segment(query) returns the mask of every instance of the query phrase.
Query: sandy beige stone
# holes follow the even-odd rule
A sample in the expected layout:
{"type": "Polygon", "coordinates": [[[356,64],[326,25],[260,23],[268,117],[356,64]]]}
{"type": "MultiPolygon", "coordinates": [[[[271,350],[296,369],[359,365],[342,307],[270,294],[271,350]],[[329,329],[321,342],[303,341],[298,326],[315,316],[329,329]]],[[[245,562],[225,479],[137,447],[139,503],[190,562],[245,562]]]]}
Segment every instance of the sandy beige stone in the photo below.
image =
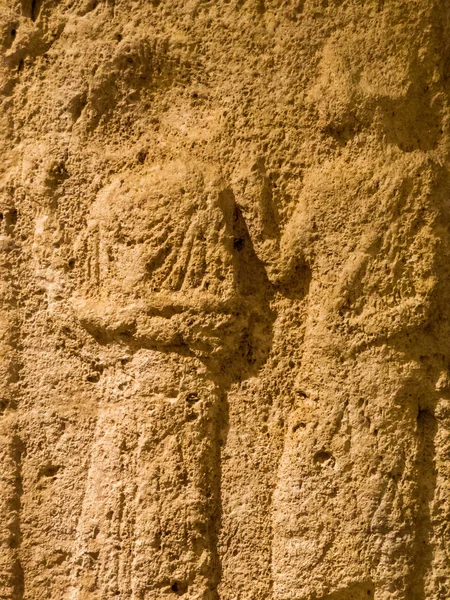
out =
{"type": "Polygon", "coordinates": [[[450,599],[450,217],[449,132],[450,4],[439,0],[0,0],[0,600],[158,600],[182,597],[187,600],[444,600],[450,599]]]}

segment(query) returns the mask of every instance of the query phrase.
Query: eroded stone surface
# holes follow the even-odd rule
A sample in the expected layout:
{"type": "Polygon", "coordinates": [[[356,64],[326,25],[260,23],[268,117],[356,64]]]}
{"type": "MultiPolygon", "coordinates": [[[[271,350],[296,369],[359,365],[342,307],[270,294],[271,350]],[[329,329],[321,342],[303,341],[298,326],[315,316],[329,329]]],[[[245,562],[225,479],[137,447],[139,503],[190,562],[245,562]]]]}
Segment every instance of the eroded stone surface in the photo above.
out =
{"type": "Polygon", "coordinates": [[[436,0],[151,0],[0,0],[1,89],[0,246],[0,600],[152,600],[181,597],[192,600],[447,600],[449,596],[450,309],[449,48],[450,5],[436,0]]]}

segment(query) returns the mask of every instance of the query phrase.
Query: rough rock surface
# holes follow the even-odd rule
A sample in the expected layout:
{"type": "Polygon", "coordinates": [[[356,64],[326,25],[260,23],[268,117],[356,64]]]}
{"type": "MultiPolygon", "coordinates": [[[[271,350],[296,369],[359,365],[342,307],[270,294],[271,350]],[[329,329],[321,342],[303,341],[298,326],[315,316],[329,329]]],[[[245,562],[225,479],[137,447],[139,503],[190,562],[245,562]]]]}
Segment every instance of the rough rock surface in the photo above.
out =
{"type": "Polygon", "coordinates": [[[450,599],[450,2],[437,0],[0,0],[0,227],[0,600],[157,600],[181,597],[188,600],[442,600],[450,599]]]}

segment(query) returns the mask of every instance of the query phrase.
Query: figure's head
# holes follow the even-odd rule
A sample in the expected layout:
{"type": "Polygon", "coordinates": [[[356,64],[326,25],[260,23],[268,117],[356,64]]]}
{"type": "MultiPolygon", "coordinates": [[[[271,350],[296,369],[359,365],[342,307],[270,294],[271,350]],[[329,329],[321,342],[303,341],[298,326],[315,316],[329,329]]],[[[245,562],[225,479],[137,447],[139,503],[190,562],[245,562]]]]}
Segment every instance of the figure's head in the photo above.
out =
{"type": "Polygon", "coordinates": [[[79,264],[84,266],[85,294],[96,296],[107,296],[121,303],[141,298],[151,302],[151,298],[160,295],[172,298],[175,303],[185,301],[198,291],[224,299],[233,296],[235,289],[233,262],[233,198],[227,191],[218,172],[210,168],[189,167],[177,160],[163,165],[156,165],[145,173],[126,173],[117,177],[99,193],[89,215],[88,233],[79,240],[77,250],[79,264]]]}
{"type": "Polygon", "coordinates": [[[150,168],[144,174],[129,172],[117,177],[99,193],[91,209],[86,229],[77,242],[75,250],[76,258],[77,294],[72,300],[78,319],[84,327],[99,338],[111,339],[124,334],[140,345],[187,347],[202,356],[228,356],[248,332],[250,310],[248,300],[252,293],[252,285],[259,293],[261,269],[252,263],[251,244],[232,193],[214,167],[196,164],[189,166],[177,160],[150,168]],[[243,275],[241,265],[248,271],[243,275]]]}

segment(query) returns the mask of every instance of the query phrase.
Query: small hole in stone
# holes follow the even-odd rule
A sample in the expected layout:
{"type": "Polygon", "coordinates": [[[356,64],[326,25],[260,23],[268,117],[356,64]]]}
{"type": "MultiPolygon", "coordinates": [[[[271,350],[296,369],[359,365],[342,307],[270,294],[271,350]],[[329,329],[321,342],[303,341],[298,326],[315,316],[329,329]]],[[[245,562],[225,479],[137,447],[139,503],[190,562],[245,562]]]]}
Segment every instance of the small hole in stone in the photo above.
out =
{"type": "Polygon", "coordinates": [[[142,164],[144,163],[148,153],[147,150],[140,150],[137,155],[137,159],[140,164],[142,164]]]}
{"type": "Polygon", "coordinates": [[[101,376],[97,373],[93,373],[95,374],[88,375],[87,380],[88,382],[92,383],[96,383],[99,381],[100,377],[101,376]]]}
{"type": "Polygon", "coordinates": [[[3,213],[0,213],[0,222],[3,221],[3,213]]]}
{"type": "Polygon", "coordinates": [[[119,32],[116,36],[116,40],[119,42],[122,41],[123,37],[119,32]]]}
{"type": "Polygon", "coordinates": [[[303,422],[300,422],[293,426],[293,431],[294,433],[300,429],[304,429],[306,426],[307,425],[303,422]]]}
{"type": "Polygon", "coordinates": [[[16,29],[13,28],[10,33],[11,33],[11,37],[14,38],[16,37],[16,29]]]}
{"type": "Polygon", "coordinates": [[[335,460],[331,453],[324,450],[317,452],[314,456],[314,462],[316,465],[323,466],[330,466],[334,465],[335,460]]]}
{"type": "Polygon", "coordinates": [[[171,590],[178,595],[184,595],[187,591],[188,587],[186,584],[179,582],[174,582],[171,586],[171,590]]]}
{"type": "Polygon", "coordinates": [[[17,221],[17,209],[14,208],[9,211],[6,216],[6,220],[8,225],[15,225],[17,221]]]}
{"type": "Polygon", "coordinates": [[[192,393],[188,393],[186,397],[186,402],[191,403],[195,403],[199,401],[200,399],[199,395],[195,392],[190,392],[192,393]]]}
{"type": "Polygon", "coordinates": [[[124,339],[127,339],[132,338],[133,334],[132,331],[126,330],[119,332],[119,336],[124,339]]]}
{"type": "Polygon", "coordinates": [[[61,466],[57,465],[44,465],[39,471],[39,477],[52,478],[54,478],[61,468],[61,466]]]}
{"type": "Polygon", "coordinates": [[[73,270],[75,266],[75,260],[76,259],[72,258],[68,261],[68,268],[71,270],[73,270]]]}
{"type": "Polygon", "coordinates": [[[234,244],[234,248],[239,252],[244,248],[244,239],[240,238],[235,238],[233,244],[234,244]]]}

